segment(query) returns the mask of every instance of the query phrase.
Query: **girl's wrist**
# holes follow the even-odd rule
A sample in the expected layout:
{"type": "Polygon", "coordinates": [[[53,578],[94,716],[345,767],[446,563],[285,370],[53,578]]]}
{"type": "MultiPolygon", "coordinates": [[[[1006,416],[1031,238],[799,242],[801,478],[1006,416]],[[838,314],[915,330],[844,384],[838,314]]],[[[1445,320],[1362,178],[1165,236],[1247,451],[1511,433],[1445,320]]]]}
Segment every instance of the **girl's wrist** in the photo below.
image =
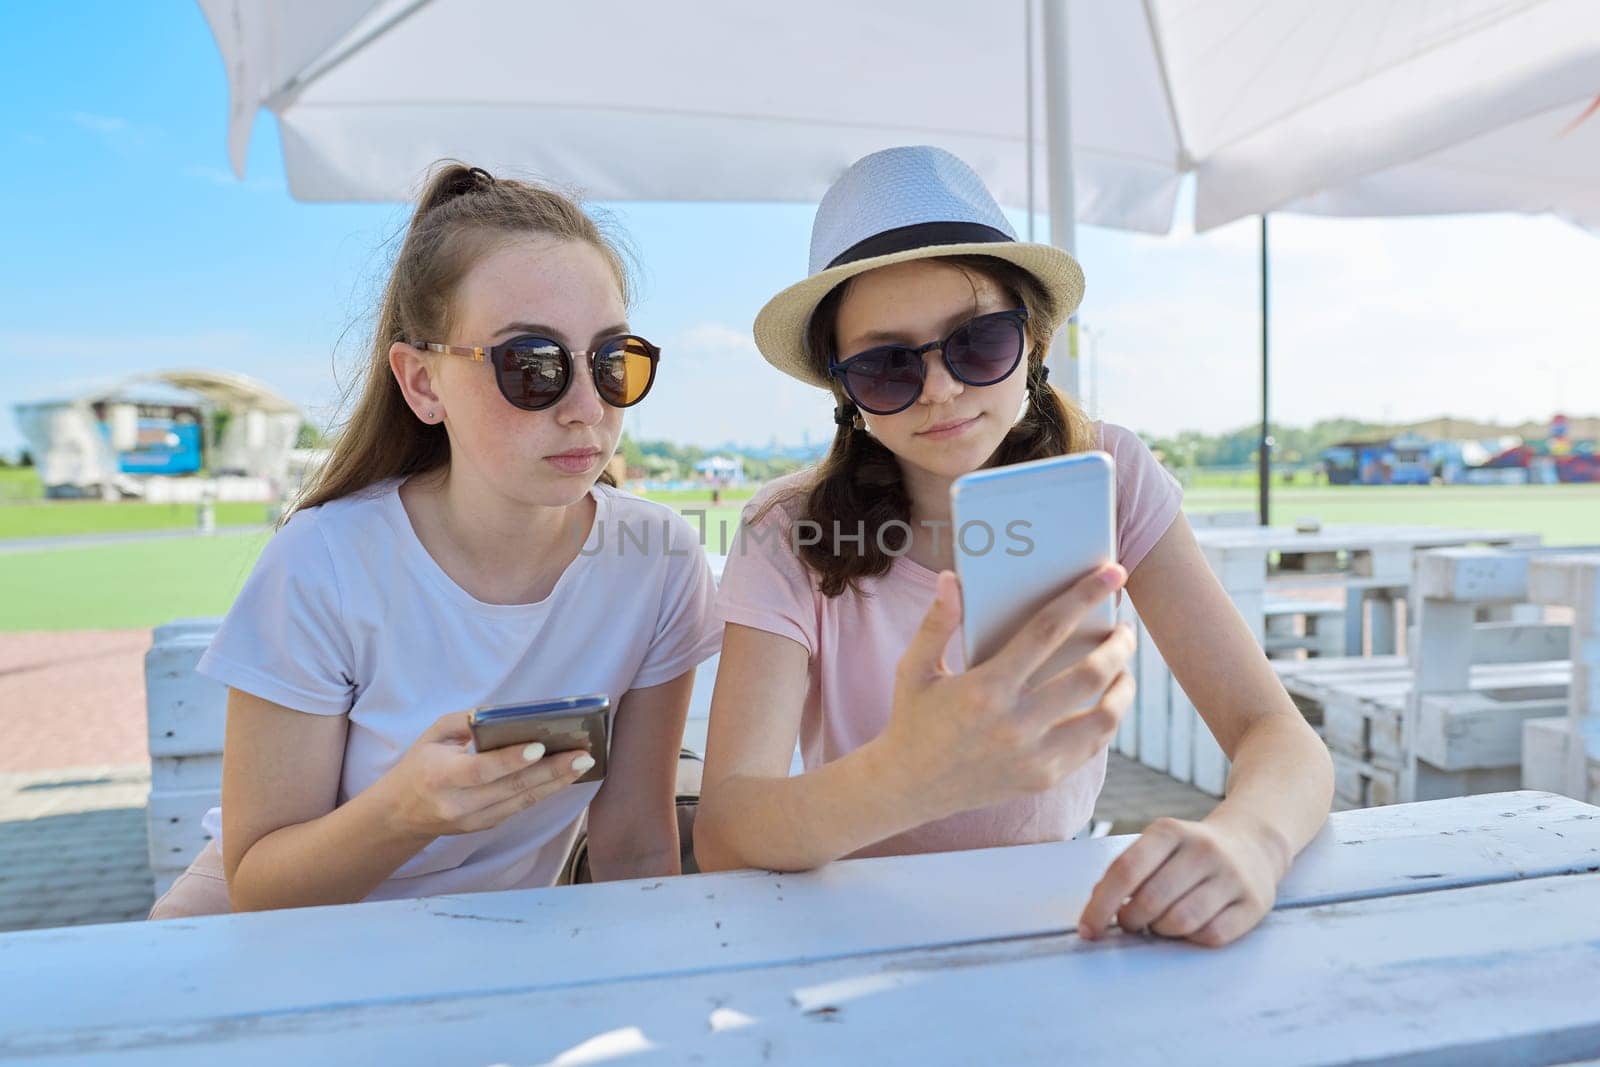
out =
{"type": "Polygon", "coordinates": [[[349,805],[358,809],[367,823],[383,843],[405,848],[421,849],[436,840],[438,835],[421,831],[409,826],[403,816],[405,805],[397,795],[397,788],[404,788],[395,778],[393,767],[377,779],[371,786],[351,799],[349,805]]]}
{"type": "Polygon", "coordinates": [[[927,783],[916,773],[915,763],[896,742],[896,735],[886,732],[856,750],[861,754],[864,771],[873,792],[881,797],[887,808],[886,815],[907,830],[950,814],[936,804],[927,783]]]}
{"type": "Polygon", "coordinates": [[[1255,812],[1235,806],[1231,807],[1224,801],[1204,820],[1234,831],[1256,847],[1269,865],[1275,882],[1281,882],[1292,865],[1294,852],[1290,842],[1279,828],[1255,812]]]}

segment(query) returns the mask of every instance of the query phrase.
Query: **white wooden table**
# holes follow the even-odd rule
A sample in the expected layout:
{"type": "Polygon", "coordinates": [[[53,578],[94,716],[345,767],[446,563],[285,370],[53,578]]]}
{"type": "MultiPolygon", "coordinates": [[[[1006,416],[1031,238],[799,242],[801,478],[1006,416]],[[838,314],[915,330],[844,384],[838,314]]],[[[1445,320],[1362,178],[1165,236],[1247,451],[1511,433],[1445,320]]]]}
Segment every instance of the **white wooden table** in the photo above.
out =
{"type": "Polygon", "coordinates": [[[1342,573],[1345,593],[1346,655],[1361,655],[1364,641],[1370,642],[1372,655],[1396,652],[1393,602],[1404,597],[1411,581],[1412,557],[1418,549],[1477,544],[1499,547],[1525,547],[1539,544],[1539,535],[1523,531],[1374,524],[1330,524],[1305,534],[1284,526],[1200,529],[1195,533],[1204,553],[1257,634],[1262,598],[1270,580],[1319,573],[1342,573]],[[1374,611],[1368,630],[1363,631],[1365,602],[1376,599],[1385,610],[1374,611]]]}
{"type": "Polygon", "coordinates": [[[0,935],[0,1062],[201,1064],[360,1063],[497,1064],[626,1062],[1292,1064],[1409,1057],[1408,1063],[1553,1063],[1600,1055],[1600,809],[1548,794],[1510,793],[1336,814],[1281,886],[1277,910],[1250,936],[1220,951],[1130,934],[1085,943],[1069,932],[1094,883],[1131,837],[835,864],[804,877],[752,872],[0,935]]]}

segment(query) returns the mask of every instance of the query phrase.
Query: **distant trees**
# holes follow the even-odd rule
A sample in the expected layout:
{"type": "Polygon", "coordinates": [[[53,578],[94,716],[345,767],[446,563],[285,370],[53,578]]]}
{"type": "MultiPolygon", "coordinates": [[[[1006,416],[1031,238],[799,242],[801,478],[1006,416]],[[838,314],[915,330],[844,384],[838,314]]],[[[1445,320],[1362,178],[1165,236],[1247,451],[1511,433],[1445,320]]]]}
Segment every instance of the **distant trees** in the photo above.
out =
{"type": "MultiPolygon", "coordinates": [[[[1222,467],[1246,466],[1257,461],[1260,428],[1257,424],[1219,435],[1207,435],[1194,431],[1186,431],[1173,436],[1146,438],[1150,447],[1161,452],[1169,466],[1222,467]]],[[[1298,465],[1319,463],[1324,448],[1348,438],[1380,435],[1386,430],[1382,425],[1348,419],[1321,420],[1307,428],[1268,423],[1274,441],[1273,460],[1278,463],[1298,465]]]]}
{"type": "Polygon", "coordinates": [[[299,429],[294,447],[298,449],[318,449],[330,447],[332,442],[320,429],[310,422],[303,422],[299,429]]]}
{"type": "Polygon", "coordinates": [[[662,440],[637,441],[624,432],[617,448],[631,471],[643,471],[646,477],[664,480],[690,479],[695,476],[695,465],[711,455],[737,455],[742,461],[746,477],[753,481],[764,482],[799,469],[806,464],[805,460],[787,456],[760,454],[734,447],[726,447],[709,450],[697,445],[688,445],[662,440]]]}

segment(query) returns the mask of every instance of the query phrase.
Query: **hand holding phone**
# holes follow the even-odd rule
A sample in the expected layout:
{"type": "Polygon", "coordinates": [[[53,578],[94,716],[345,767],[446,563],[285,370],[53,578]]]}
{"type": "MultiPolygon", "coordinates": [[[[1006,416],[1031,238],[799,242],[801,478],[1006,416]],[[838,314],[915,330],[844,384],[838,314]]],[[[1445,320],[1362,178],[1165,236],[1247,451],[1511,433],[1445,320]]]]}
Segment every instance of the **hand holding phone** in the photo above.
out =
{"type": "Polygon", "coordinates": [[[469,711],[456,711],[437,718],[366,793],[382,815],[384,826],[396,839],[424,844],[435,837],[485,831],[573,784],[599,764],[584,746],[558,753],[547,751],[542,743],[509,744],[491,751],[475,751],[469,711]]]}
{"type": "Polygon", "coordinates": [[[874,743],[890,754],[879,763],[893,776],[888,788],[906,805],[904,821],[911,826],[1049,789],[1107,747],[1132,701],[1135,686],[1126,669],[1135,644],[1130,629],[1121,626],[1068,670],[1035,684],[1028,682],[1090,608],[1122,584],[1122,569],[1109,565],[1074,584],[1050,602],[988,661],[956,674],[943,664],[943,653],[961,621],[961,595],[954,575],[940,574],[937,597],[898,664],[890,722],[874,743]]]}
{"type": "Polygon", "coordinates": [[[577,782],[602,781],[606,772],[608,745],[609,698],[605,693],[532,702],[507,704],[474,709],[469,713],[468,722],[476,751],[486,752],[512,745],[543,744],[548,755],[586,749],[596,762],[577,782]]]}
{"type": "Polygon", "coordinates": [[[959,589],[951,576],[940,575],[937,597],[897,667],[894,706],[881,743],[894,754],[882,764],[899,776],[896,792],[905,798],[907,817],[915,824],[1051,788],[1109,744],[1133,698],[1133,682],[1126,669],[1134,648],[1131,630],[1114,625],[1113,597],[1127,575],[1115,562],[1114,491],[1109,456],[1090,454],[1000,468],[959,479],[952,491],[959,589]],[[962,627],[968,668],[953,675],[941,660],[956,627],[962,627]]]}

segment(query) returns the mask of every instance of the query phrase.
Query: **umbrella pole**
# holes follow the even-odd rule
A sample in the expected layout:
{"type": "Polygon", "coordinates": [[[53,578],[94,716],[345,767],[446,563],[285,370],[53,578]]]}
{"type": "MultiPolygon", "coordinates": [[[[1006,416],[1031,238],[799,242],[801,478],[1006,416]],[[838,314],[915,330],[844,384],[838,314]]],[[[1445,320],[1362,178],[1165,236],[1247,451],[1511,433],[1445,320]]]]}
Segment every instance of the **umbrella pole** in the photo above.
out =
{"type": "MultiPolygon", "coordinates": [[[[1051,244],[1075,255],[1075,213],[1070,100],[1068,5],[1064,0],[1044,0],[1042,7],[1043,53],[1048,195],[1051,244]]],[[[1077,402],[1081,397],[1078,349],[1078,322],[1075,312],[1051,346],[1052,378],[1077,402]]]]}
{"type": "Polygon", "coordinates": [[[1032,244],[1035,240],[1035,219],[1036,209],[1035,186],[1035,116],[1034,112],[1035,90],[1034,56],[1035,52],[1034,29],[1034,12],[1035,0],[1023,0],[1025,23],[1024,27],[1025,71],[1025,130],[1026,202],[1027,212],[1026,227],[1027,241],[1032,244]]]}
{"type": "Polygon", "coordinates": [[[1269,275],[1267,214],[1262,214],[1260,222],[1261,349],[1261,413],[1260,442],[1258,450],[1259,504],[1259,525],[1268,526],[1270,519],[1270,479],[1272,439],[1269,428],[1269,310],[1268,297],[1269,275]]]}

